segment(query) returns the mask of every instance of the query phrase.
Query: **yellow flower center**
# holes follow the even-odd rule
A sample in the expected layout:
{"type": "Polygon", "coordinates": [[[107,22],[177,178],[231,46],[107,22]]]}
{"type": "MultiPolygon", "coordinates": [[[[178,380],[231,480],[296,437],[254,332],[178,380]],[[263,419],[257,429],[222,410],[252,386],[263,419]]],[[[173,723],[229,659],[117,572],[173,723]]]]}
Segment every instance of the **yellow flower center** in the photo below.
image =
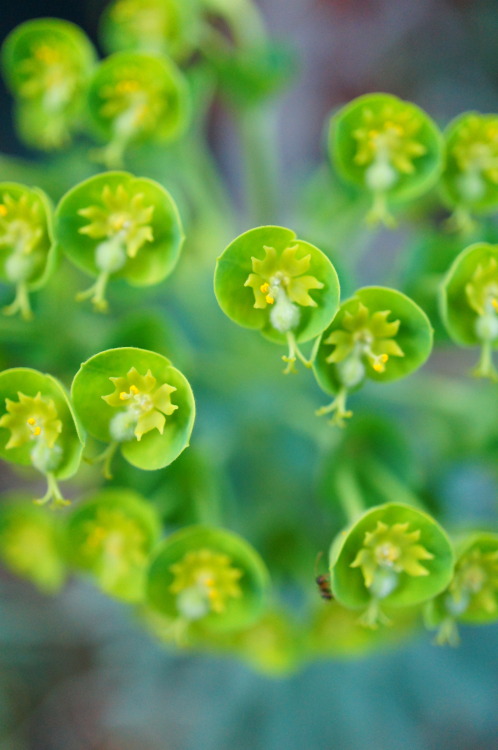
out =
{"type": "Polygon", "coordinates": [[[233,566],[229,556],[205,548],[188,552],[181,560],[169,567],[174,579],[168,590],[177,595],[177,604],[180,614],[186,618],[192,620],[199,619],[210,612],[221,614],[225,611],[231,599],[240,598],[242,594],[239,581],[243,574],[241,570],[233,566]]]}

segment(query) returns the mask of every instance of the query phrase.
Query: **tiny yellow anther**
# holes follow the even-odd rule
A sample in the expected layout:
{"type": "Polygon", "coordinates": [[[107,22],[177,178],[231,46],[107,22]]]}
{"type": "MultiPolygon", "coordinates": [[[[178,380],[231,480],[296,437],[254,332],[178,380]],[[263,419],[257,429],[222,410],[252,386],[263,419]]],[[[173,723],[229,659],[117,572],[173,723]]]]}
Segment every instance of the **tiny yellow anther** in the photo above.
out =
{"type": "Polygon", "coordinates": [[[385,353],[380,356],[380,359],[382,363],[387,363],[389,356],[385,353]]]}
{"type": "Polygon", "coordinates": [[[131,385],[130,388],[130,393],[134,395],[137,395],[139,392],[139,390],[137,386],[135,385],[131,385]]]}
{"type": "Polygon", "coordinates": [[[129,394],[125,392],[121,392],[119,395],[120,400],[126,400],[129,398],[129,394]]]}
{"type": "Polygon", "coordinates": [[[36,420],[32,417],[27,420],[27,424],[32,425],[30,426],[34,425],[36,420]]]}
{"type": "Polygon", "coordinates": [[[267,295],[265,298],[266,303],[270,305],[274,304],[275,300],[271,295],[267,295]]]}
{"type": "Polygon", "coordinates": [[[497,312],[498,312],[498,301],[497,299],[493,299],[492,301],[492,305],[497,312]]]}
{"type": "Polygon", "coordinates": [[[35,436],[39,436],[41,433],[41,429],[38,425],[33,431],[33,433],[35,436]]]}
{"type": "Polygon", "coordinates": [[[270,287],[269,283],[265,282],[260,286],[260,290],[263,294],[267,294],[269,292],[270,288],[270,287]]]}
{"type": "Polygon", "coordinates": [[[385,369],[383,364],[379,362],[375,362],[372,366],[373,368],[376,372],[380,373],[384,372],[385,369]]]}
{"type": "Polygon", "coordinates": [[[6,216],[8,212],[7,208],[4,204],[0,204],[0,216],[6,216]]]}

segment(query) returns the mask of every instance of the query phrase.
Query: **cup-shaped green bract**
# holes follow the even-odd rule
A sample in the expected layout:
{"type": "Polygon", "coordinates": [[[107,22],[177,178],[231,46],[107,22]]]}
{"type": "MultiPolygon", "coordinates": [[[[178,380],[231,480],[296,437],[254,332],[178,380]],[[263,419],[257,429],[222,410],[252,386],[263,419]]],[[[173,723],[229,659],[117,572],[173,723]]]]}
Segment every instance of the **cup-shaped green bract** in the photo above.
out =
{"type": "Polygon", "coordinates": [[[318,384],[326,392],[336,394],[342,403],[337,402],[323,409],[321,413],[335,411],[338,421],[351,413],[344,410],[346,393],[361,387],[366,378],[379,382],[389,382],[407,376],[423,365],[429,356],[432,348],[433,331],[429,320],[421,308],[404,294],[396,290],[382,287],[364,287],[356,292],[354,296],[343,303],[330,326],[323,332],[314,365],[314,369],[318,384]]]}
{"type": "Polygon", "coordinates": [[[0,278],[16,287],[16,296],[13,304],[3,310],[5,314],[20,313],[26,320],[32,316],[29,301],[29,291],[35,290],[44,284],[54,265],[54,250],[52,236],[52,208],[49,200],[43,191],[16,183],[0,183],[0,278]]]}
{"type": "Polygon", "coordinates": [[[339,174],[344,180],[368,191],[373,194],[374,202],[369,218],[373,223],[381,221],[388,224],[392,222],[386,207],[386,200],[406,201],[422,195],[436,183],[442,168],[443,154],[443,141],[440,132],[429,116],[415,105],[384,93],[375,93],[359,97],[341,109],[332,117],[329,135],[329,146],[332,160],[339,174]]]}
{"type": "Polygon", "coordinates": [[[451,266],[441,288],[441,313],[449,335],[459,344],[465,346],[481,346],[482,353],[480,361],[474,375],[496,379],[498,375],[492,361],[492,350],[498,346],[498,246],[485,243],[478,243],[470,246],[460,253],[451,266]]]}
{"type": "Polygon", "coordinates": [[[126,347],[109,350],[96,354],[84,363],[74,378],[71,391],[75,410],[89,434],[98,440],[118,446],[125,459],[134,466],[146,470],[156,470],[169,465],[189,444],[195,416],[195,404],[191,388],[185,376],[173,366],[167,358],[154,352],[132,347],[126,347]]]}
{"type": "Polygon", "coordinates": [[[351,609],[367,608],[363,623],[374,627],[382,619],[380,606],[398,608],[414,606],[434,597],[447,587],[452,577],[454,559],[452,547],[446,533],[434,519],[426,513],[402,504],[389,503],[368,510],[348,529],[340,534],[332,545],[330,557],[330,584],[336,599],[344,606],[351,609]]]}
{"type": "Polygon", "coordinates": [[[190,623],[197,623],[203,627],[219,631],[228,631],[246,627],[258,619],[263,612],[268,584],[268,575],[264,564],[257,552],[241,537],[225,530],[201,525],[184,528],[166,539],[161,545],[150,566],[147,589],[149,605],[168,617],[190,623]]]}
{"type": "Polygon", "coordinates": [[[443,195],[446,201],[455,211],[454,217],[457,227],[464,230],[471,225],[470,213],[487,213],[498,208],[498,170],[496,165],[498,157],[498,115],[469,112],[461,115],[450,123],[445,133],[447,158],[442,178],[443,195]]]}
{"type": "Polygon", "coordinates": [[[498,621],[498,534],[489,532],[473,533],[457,545],[454,575],[447,589],[428,604],[425,610],[426,627],[438,629],[435,642],[440,645],[459,645],[458,622],[470,624],[485,624],[498,621]]]}
{"type": "Polygon", "coordinates": [[[102,311],[108,309],[104,291],[110,278],[122,278],[134,286],[147,286],[159,283],[171,273],[178,260],[184,238],[183,229],[176,205],[172,197],[158,182],[145,178],[137,178],[126,172],[109,172],[90,178],[75,186],[61,200],[55,213],[55,236],[57,245],[78,268],[97,277],[97,281],[88,291],[81,293],[80,298],[91,297],[95,308],[102,311]]]}
{"type": "Polygon", "coordinates": [[[325,254],[313,245],[298,239],[292,230],[275,226],[264,226],[244,232],[227,247],[217,261],[215,276],[215,293],[220,306],[227,316],[243,327],[259,330],[270,340],[279,343],[287,342],[289,333],[299,342],[305,342],[319,335],[330,323],[338,309],[340,291],[338,277],[332,264],[325,254]]]}
{"type": "Polygon", "coordinates": [[[14,368],[0,372],[0,457],[11,463],[24,466],[33,466],[44,474],[59,479],[65,479],[73,476],[79,467],[83,444],[82,434],[63,386],[52,376],[27,368],[14,368]]]}
{"type": "Polygon", "coordinates": [[[44,593],[53,593],[59,590],[64,582],[66,574],[61,531],[58,517],[32,504],[28,496],[7,495],[1,498],[0,507],[0,559],[4,565],[17,575],[30,581],[44,593]]]}
{"type": "Polygon", "coordinates": [[[178,138],[186,127],[189,113],[189,95],[186,83],[176,65],[167,58],[138,52],[118,52],[103,61],[95,71],[91,79],[88,91],[88,103],[89,115],[96,131],[108,144],[102,153],[102,158],[108,168],[121,167],[125,150],[132,144],[148,141],[153,142],[167,142],[178,138]]]}
{"type": "Polygon", "coordinates": [[[43,149],[59,148],[67,144],[73,131],[80,123],[85,91],[96,57],[93,47],[83,32],[72,23],[58,19],[34,19],[26,22],[15,28],[7,38],[3,48],[3,69],[8,84],[18,101],[17,118],[21,136],[31,145],[43,149]]]}
{"type": "Polygon", "coordinates": [[[101,18],[101,36],[105,47],[109,52],[134,51],[168,55],[175,59],[183,59],[191,52],[199,36],[201,13],[198,0],[114,0],[106,8],[101,18]]]}
{"type": "Polygon", "coordinates": [[[100,491],[86,499],[72,511],[67,521],[66,540],[68,561],[77,570],[88,573],[105,592],[117,598],[131,602],[141,601],[145,594],[145,581],[151,553],[159,539],[160,531],[159,519],[152,506],[143,498],[132,490],[112,488],[100,491]]]}

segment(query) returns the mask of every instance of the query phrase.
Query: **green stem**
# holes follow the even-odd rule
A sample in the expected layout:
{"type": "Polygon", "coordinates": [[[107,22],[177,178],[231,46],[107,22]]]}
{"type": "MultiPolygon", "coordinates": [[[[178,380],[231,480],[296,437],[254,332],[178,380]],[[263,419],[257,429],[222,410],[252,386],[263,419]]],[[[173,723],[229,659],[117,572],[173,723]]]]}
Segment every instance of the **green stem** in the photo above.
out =
{"type": "Polygon", "coordinates": [[[81,292],[76,295],[76,301],[82,301],[90,298],[95,309],[100,312],[106,312],[108,309],[108,303],[105,297],[106,288],[110,277],[110,272],[102,271],[98,276],[96,282],[87,289],[81,292]]]}
{"type": "Polygon", "coordinates": [[[119,445],[118,441],[113,441],[99,454],[95,457],[89,458],[84,458],[87,462],[93,465],[99,463],[103,463],[102,472],[104,477],[109,480],[113,478],[111,467],[112,461],[119,445]]]}
{"type": "Polygon", "coordinates": [[[480,360],[472,373],[475,377],[487,378],[494,382],[498,382],[498,372],[495,367],[493,361],[493,342],[490,340],[482,340],[480,360]]]}
{"type": "Polygon", "coordinates": [[[294,373],[297,372],[295,366],[296,358],[308,369],[312,367],[312,360],[307,359],[301,351],[298,345],[294,335],[292,332],[287,332],[287,339],[289,350],[287,355],[282,357],[282,360],[288,364],[284,371],[284,374],[294,373]]]}
{"type": "Polygon", "coordinates": [[[238,122],[244,161],[244,170],[245,186],[248,220],[251,225],[262,225],[274,223],[278,212],[277,199],[278,189],[276,149],[275,144],[274,132],[269,132],[269,127],[274,130],[273,117],[269,117],[268,109],[264,107],[249,107],[239,108],[236,114],[238,122]]]}
{"type": "Polygon", "coordinates": [[[315,412],[316,416],[322,416],[331,413],[333,414],[330,423],[341,428],[345,426],[344,420],[350,418],[354,412],[346,409],[346,402],[348,393],[347,388],[341,387],[337,394],[335,399],[328,405],[320,408],[315,412]]]}
{"type": "Polygon", "coordinates": [[[51,503],[51,508],[54,509],[66,506],[70,504],[70,502],[64,498],[59,488],[58,483],[53,473],[49,472],[46,474],[47,484],[47,491],[43,497],[34,501],[38,505],[44,505],[51,503]]]}
{"type": "Polygon", "coordinates": [[[417,496],[383,463],[372,457],[362,459],[361,465],[365,476],[382,495],[390,502],[402,503],[423,510],[423,505],[417,496]]]}
{"type": "Polygon", "coordinates": [[[366,508],[362,492],[352,467],[346,463],[342,463],[336,470],[334,480],[335,487],[339,501],[348,521],[352,526],[363,514],[366,508]]]}
{"type": "Polygon", "coordinates": [[[20,282],[16,287],[16,293],[14,301],[3,309],[3,313],[8,316],[12,316],[20,312],[22,318],[27,321],[32,320],[33,316],[30,304],[28,288],[27,284],[24,282],[20,282]]]}

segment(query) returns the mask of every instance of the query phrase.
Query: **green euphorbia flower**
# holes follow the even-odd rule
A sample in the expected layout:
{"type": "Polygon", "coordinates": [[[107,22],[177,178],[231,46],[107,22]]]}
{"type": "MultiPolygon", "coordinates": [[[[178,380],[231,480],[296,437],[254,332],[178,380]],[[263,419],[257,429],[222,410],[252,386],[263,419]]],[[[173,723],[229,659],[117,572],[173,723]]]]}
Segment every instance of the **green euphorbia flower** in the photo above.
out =
{"type": "Polygon", "coordinates": [[[472,213],[486,214],[498,208],[498,115],[483,115],[472,111],[459,116],[449,125],[445,134],[447,146],[447,156],[446,165],[442,178],[442,184],[444,197],[454,211],[450,224],[458,230],[466,232],[474,228],[472,213]]]}
{"type": "Polygon", "coordinates": [[[22,24],[14,29],[5,41],[3,49],[3,66],[7,82],[18,101],[17,120],[21,136],[29,145],[48,150],[60,148],[68,144],[74,131],[80,125],[83,107],[85,89],[96,59],[96,54],[89,40],[79,27],[59,19],[35,19],[22,24]]]}
{"type": "Polygon", "coordinates": [[[426,620],[428,627],[439,627],[435,643],[457,645],[459,641],[457,622],[473,624],[481,624],[498,621],[498,534],[481,533],[473,535],[460,544],[453,577],[446,591],[427,606],[426,613],[426,620]]]}
{"type": "Polygon", "coordinates": [[[0,505],[0,558],[9,569],[21,577],[29,580],[42,591],[46,593],[56,593],[64,583],[66,573],[64,563],[59,519],[30,503],[28,496],[3,496],[0,505]]]}
{"type": "Polygon", "coordinates": [[[126,406],[126,411],[130,416],[130,427],[133,426],[133,433],[139,442],[143,435],[152,430],[157,429],[162,436],[164,432],[166,417],[171,415],[179,407],[171,402],[171,395],[178,389],[166,383],[159,385],[149,369],[144,376],[140,375],[134,366],[123,376],[109,378],[115,388],[114,393],[102,397],[105,402],[112,407],[117,407],[122,410],[126,406]]]}
{"type": "Polygon", "coordinates": [[[88,97],[89,114],[96,130],[109,144],[97,154],[108,168],[121,168],[125,151],[133,144],[146,141],[172,141],[180,136],[187,124],[189,109],[188,89],[182,75],[173,62],[164,57],[136,52],[118,52],[103,61],[96,70],[90,82],[88,97]]]}
{"type": "Polygon", "coordinates": [[[42,504],[52,501],[56,506],[68,504],[63,498],[58,487],[57,479],[69,478],[77,471],[81,458],[83,438],[68,398],[62,386],[52,377],[27,368],[17,368],[0,372],[0,404],[4,403],[4,411],[0,419],[0,455],[3,459],[19,465],[32,466],[47,477],[48,487],[46,495],[36,502],[42,504]]]}
{"type": "Polygon", "coordinates": [[[95,309],[106,312],[108,305],[105,295],[107,284],[111,278],[125,278],[131,285],[146,286],[159,283],[171,273],[177,263],[184,238],[182,225],[177,208],[170,194],[160,184],[145,178],[136,178],[125,172],[111,172],[93,177],[77,185],[63,197],[56,210],[55,234],[58,245],[78,267],[97,277],[97,281],[87,290],[78,295],[78,299],[91,298],[95,309]]]}
{"type": "Polygon", "coordinates": [[[394,221],[387,207],[387,200],[406,201],[422,194],[436,183],[442,166],[442,138],[436,126],[426,113],[414,105],[387,94],[376,93],[360,97],[347,105],[332,118],[330,127],[329,144],[332,159],[341,177],[373,194],[373,206],[367,218],[371,224],[380,222],[392,227],[394,221]]]}
{"type": "Polygon", "coordinates": [[[298,342],[305,342],[319,335],[330,322],[337,311],[339,300],[339,283],[334,267],[325,255],[313,245],[298,239],[291,230],[280,227],[268,226],[250,230],[233,241],[218,259],[215,274],[215,293],[222,310],[239,325],[261,331],[267,338],[278,343],[288,342],[289,354],[283,359],[289,363],[287,372],[291,370],[297,356],[309,366],[298,347],[298,342]]]}
{"type": "Polygon", "coordinates": [[[195,46],[201,30],[201,16],[198,0],[114,0],[106,9],[101,19],[101,33],[104,45],[109,52],[128,51],[137,51],[170,56],[174,59],[180,60],[185,58],[195,46]]]}
{"type": "Polygon", "coordinates": [[[381,287],[366,287],[357,291],[353,297],[342,304],[332,323],[322,335],[314,365],[317,382],[327,392],[335,393],[336,397],[331,404],[319,410],[318,415],[333,413],[332,423],[342,426],[345,419],[353,414],[346,409],[347,392],[359,388],[367,378],[380,382],[389,382],[406,376],[422,365],[429,356],[432,346],[432,328],[426,315],[413,301],[398,291],[381,287]]]}
{"type": "Polygon", "coordinates": [[[46,281],[53,267],[54,256],[52,238],[52,209],[48,198],[41,190],[14,183],[0,183],[0,278],[15,286],[16,294],[14,302],[3,310],[5,314],[12,315],[19,312],[25,320],[31,319],[32,315],[29,299],[29,291],[40,288],[46,281]]]}
{"type": "Polygon", "coordinates": [[[453,551],[444,530],[427,514],[405,505],[390,503],[366,511],[348,530],[338,536],[331,549],[330,565],[331,587],[336,598],[343,606],[353,609],[366,608],[361,620],[362,624],[372,628],[387,620],[381,607],[405,608],[419,604],[437,595],[448,585],[453,573],[453,551]]]}
{"type": "Polygon", "coordinates": [[[441,300],[442,316],[450,336],[459,344],[464,346],[481,345],[481,357],[477,367],[474,371],[474,376],[498,380],[498,372],[494,366],[492,357],[493,349],[498,347],[498,246],[485,243],[478,243],[467,248],[455,259],[441,287],[441,300]]]}
{"type": "Polygon", "coordinates": [[[153,470],[167,466],[188,446],[195,415],[195,406],[192,392],[187,380],[166,358],[156,353],[136,348],[128,347],[104,351],[94,356],[82,365],[72,383],[72,395],[75,408],[89,434],[101,441],[110,443],[100,458],[104,463],[104,473],[110,477],[110,462],[118,447],[127,461],[138,468],[153,470]]]}
{"type": "Polygon", "coordinates": [[[76,569],[89,573],[105,592],[125,601],[136,602],[143,599],[146,575],[150,554],[159,538],[160,526],[159,520],[152,506],[142,497],[131,490],[112,488],[90,497],[74,509],[68,520],[66,534],[68,559],[76,569]]]}
{"type": "Polygon", "coordinates": [[[196,623],[209,630],[226,631],[244,628],[254,622],[262,613],[268,581],[266,569],[258,554],[241,538],[227,531],[203,526],[192,526],[177,532],[163,542],[151,564],[148,583],[148,599],[151,607],[172,619],[181,628],[196,623]]]}

